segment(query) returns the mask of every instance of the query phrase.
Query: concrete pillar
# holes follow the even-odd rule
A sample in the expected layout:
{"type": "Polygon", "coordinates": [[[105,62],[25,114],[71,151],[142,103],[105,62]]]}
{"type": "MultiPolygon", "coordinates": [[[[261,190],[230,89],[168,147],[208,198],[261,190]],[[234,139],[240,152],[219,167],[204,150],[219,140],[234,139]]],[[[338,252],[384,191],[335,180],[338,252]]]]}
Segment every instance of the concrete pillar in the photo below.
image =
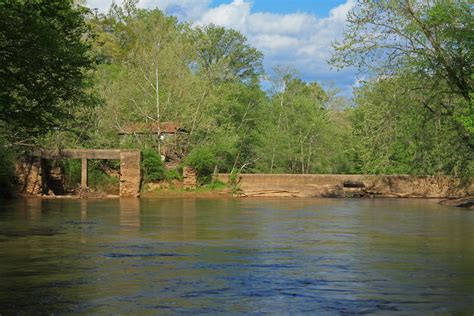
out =
{"type": "Polygon", "coordinates": [[[87,162],[87,158],[81,158],[82,162],[81,173],[81,187],[83,188],[87,188],[88,186],[88,177],[87,162]]]}
{"type": "Polygon", "coordinates": [[[140,191],[141,174],[140,170],[141,156],[141,152],[137,150],[132,150],[128,151],[121,151],[120,156],[120,197],[139,197],[140,191]]]}

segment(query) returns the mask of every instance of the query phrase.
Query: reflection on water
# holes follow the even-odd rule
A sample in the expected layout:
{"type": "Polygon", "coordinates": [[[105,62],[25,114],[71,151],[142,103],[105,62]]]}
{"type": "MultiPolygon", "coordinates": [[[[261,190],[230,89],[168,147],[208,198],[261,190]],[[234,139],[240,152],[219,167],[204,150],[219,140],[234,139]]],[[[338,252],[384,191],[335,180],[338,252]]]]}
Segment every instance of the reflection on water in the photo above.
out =
{"type": "Polygon", "coordinates": [[[474,306],[474,212],[439,206],[428,200],[372,200],[264,199],[260,200],[150,199],[122,199],[105,201],[69,200],[29,200],[1,203],[0,211],[0,314],[44,314],[59,313],[108,314],[249,313],[302,313],[306,312],[347,313],[415,312],[420,311],[473,313],[474,306]]]}

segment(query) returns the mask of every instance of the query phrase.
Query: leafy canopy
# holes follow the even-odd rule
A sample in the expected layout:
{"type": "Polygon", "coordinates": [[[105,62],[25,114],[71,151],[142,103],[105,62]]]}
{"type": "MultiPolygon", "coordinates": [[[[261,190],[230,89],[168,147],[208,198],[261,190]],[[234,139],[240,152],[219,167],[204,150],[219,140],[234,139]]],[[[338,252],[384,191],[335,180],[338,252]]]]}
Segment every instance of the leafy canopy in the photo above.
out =
{"type": "Polygon", "coordinates": [[[89,54],[88,31],[84,18],[88,11],[82,7],[74,5],[72,1],[62,0],[5,0],[0,3],[0,120],[13,137],[19,139],[40,134],[51,129],[60,127],[66,119],[72,119],[74,108],[90,103],[92,99],[87,91],[87,71],[93,68],[93,60],[89,54]]]}

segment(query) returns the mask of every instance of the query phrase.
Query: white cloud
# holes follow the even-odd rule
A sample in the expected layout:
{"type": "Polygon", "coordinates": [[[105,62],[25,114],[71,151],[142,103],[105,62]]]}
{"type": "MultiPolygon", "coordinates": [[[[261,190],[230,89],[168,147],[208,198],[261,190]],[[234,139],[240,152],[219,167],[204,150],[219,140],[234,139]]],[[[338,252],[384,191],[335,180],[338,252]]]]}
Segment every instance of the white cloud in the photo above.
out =
{"type": "MultiPolygon", "coordinates": [[[[183,19],[192,20],[198,20],[209,8],[210,0],[139,0],[138,6],[142,8],[157,8],[169,14],[176,15],[183,19]]],[[[87,0],[87,5],[91,8],[97,8],[101,12],[106,12],[112,3],[112,0],[87,0]]],[[[119,5],[123,2],[120,0],[114,0],[119,5]]]]}
{"type": "MultiPolygon", "coordinates": [[[[327,62],[331,55],[332,48],[331,43],[342,36],[345,20],[348,12],[355,4],[355,0],[348,0],[344,3],[331,9],[327,17],[319,18],[313,15],[306,13],[275,14],[266,12],[251,12],[252,4],[251,0],[234,0],[210,9],[211,0],[140,0],[139,7],[153,8],[157,7],[169,14],[173,14],[184,20],[190,21],[196,25],[214,24],[238,30],[247,36],[250,44],[263,52],[265,56],[264,63],[267,71],[279,64],[288,65],[298,70],[305,80],[332,81],[345,90],[346,94],[350,93],[349,86],[356,82],[355,73],[352,69],[339,72],[330,69],[327,62]]],[[[111,0],[89,0],[90,6],[95,6],[102,10],[110,5],[111,0]]]]}
{"type": "Polygon", "coordinates": [[[297,47],[300,41],[296,38],[288,36],[277,34],[259,34],[252,36],[253,43],[258,43],[258,48],[265,51],[270,52],[277,53],[283,51],[294,51],[294,47],[297,47]]]}
{"type": "Polygon", "coordinates": [[[198,22],[198,24],[213,24],[235,29],[240,31],[245,32],[247,27],[247,20],[251,13],[250,14],[251,4],[242,0],[235,0],[229,4],[223,4],[215,8],[209,9],[201,18],[198,22]]]}
{"type": "Polygon", "coordinates": [[[105,12],[110,7],[111,3],[111,1],[109,0],[87,0],[87,6],[93,9],[97,8],[100,12],[105,12]]]}
{"type": "Polygon", "coordinates": [[[211,0],[142,0],[139,2],[139,6],[145,8],[158,8],[169,14],[176,15],[183,19],[192,20],[196,20],[200,18],[208,10],[211,0]]]}
{"type": "Polygon", "coordinates": [[[298,36],[298,34],[304,34],[308,32],[308,27],[310,27],[314,24],[316,20],[314,16],[307,14],[300,13],[292,14],[283,14],[261,13],[250,14],[248,21],[248,33],[263,33],[267,34],[271,33],[284,34],[290,34],[294,36],[298,36]]]}

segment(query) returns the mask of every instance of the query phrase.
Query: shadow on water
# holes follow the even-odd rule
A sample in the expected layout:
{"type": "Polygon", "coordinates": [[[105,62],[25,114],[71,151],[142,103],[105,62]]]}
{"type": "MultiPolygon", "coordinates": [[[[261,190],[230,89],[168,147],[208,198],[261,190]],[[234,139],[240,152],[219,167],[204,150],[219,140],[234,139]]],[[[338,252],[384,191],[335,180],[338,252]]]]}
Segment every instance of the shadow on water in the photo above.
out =
{"type": "Polygon", "coordinates": [[[82,314],[279,313],[358,313],[471,312],[474,299],[474,213],[440,206],[424,200],[292,200],[264,199],[260,200],[148,199],[122,199],[118,200],[31,200],[1,203],[0,211],[0,314],[82,314]]]}

